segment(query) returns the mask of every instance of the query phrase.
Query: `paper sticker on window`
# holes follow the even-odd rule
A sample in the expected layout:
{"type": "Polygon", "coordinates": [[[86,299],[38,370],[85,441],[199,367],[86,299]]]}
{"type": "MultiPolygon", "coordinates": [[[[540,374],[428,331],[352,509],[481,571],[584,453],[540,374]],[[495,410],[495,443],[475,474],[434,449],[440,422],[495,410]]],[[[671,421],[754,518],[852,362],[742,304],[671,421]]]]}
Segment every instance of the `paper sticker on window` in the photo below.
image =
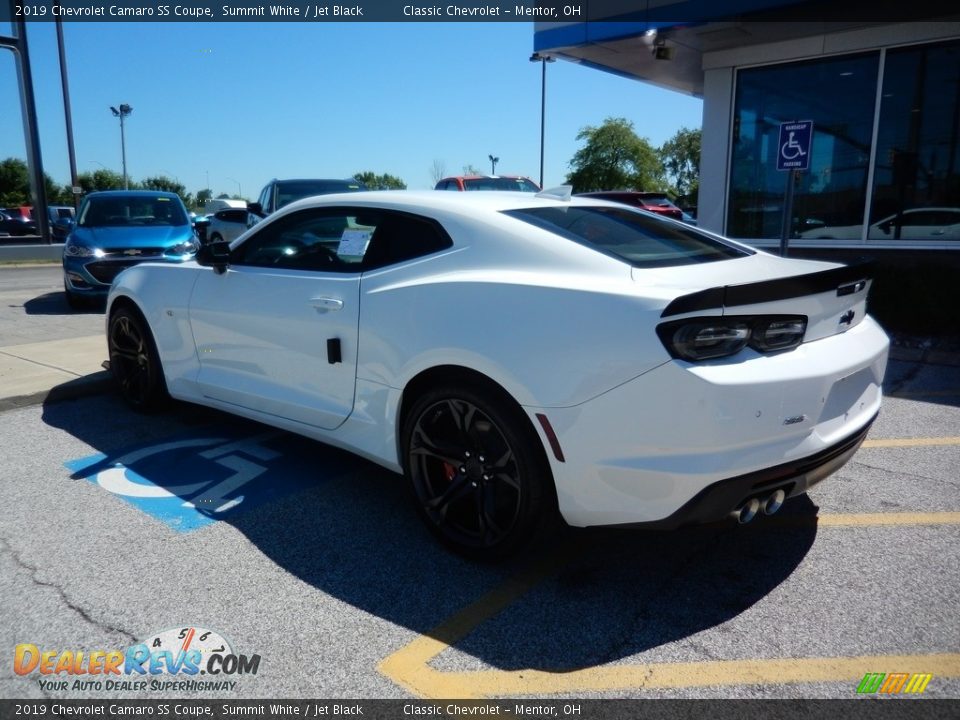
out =
{"type": "Polygon", "coordinates": [[[337,251],[338,256],[345,257],[364,257],[373,231],[368,230],[346,229],[342,234],[337,251]]]}

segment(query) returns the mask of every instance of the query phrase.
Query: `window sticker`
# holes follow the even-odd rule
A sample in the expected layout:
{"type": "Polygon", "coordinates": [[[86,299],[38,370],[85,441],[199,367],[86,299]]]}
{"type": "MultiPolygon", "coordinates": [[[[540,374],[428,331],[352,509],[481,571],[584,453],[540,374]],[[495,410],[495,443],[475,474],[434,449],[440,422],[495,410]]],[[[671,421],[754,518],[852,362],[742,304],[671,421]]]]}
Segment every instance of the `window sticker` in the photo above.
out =
{"type": "Polygon", "coordinates": [[[343,231],[337,251],[337,255],[343,257],[364,257],[372,234],[372,230],[347,229],[343,231]]]}

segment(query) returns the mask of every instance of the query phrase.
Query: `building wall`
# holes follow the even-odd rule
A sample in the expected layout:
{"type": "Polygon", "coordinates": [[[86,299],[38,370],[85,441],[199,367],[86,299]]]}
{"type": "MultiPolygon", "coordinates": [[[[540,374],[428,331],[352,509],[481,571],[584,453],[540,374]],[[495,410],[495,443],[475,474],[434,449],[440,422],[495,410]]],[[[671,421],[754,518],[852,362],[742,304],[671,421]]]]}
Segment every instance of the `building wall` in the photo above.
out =
{"type": "MultiPolygon", "coordinates": [[[[779,42],[721,50],[703,55],[704,81],[704,115],[699,208],[699,221],[703,228],[726,234],[738,229],[731,226],[728,209],[732,201],[730,182],[733,149],[734,115],[739,71],[801,61],[831,61],[860,53],[871,52],[883,58],[888,50],[930,42],[960,39],[960,22],[928,23],[919,22],[869,27],[829,34],[822,34],[779,42]]],[[[889,173],[894,160],[883,157],[877,160],[874,148],[878,128],[875,116],[872,131],[874,137],[865,184],[868,196],[874,186],[875,170],[889,173]]],[[[842,240],[798,240],[799,244],[849,246],[863,242],[859,237],[842,240]]],[[[753,212],[772,214],[777,208],[772,193],[768,193],[764,201],[748,209],[753,212]]],[[[874,80],[877,90],[866,90],[862,104],[867,105],[873,97],[877,108],[881,104],[882,77],[874,80]]],[[[777,242],[769,237],[769,228],[780,223],[778,218],[770,218],[771,222],[760,223],[767,229],[768,240],[758,240],[743,234],[741,225],[740,237],[753,240],[760,246],[773,246],[777,242]]],[[[865,225],[877,220],[865,206],[862,219],[851,221],[865,225]]],[[[955,96],[960,92],[959,88],[944,88],[945,93],[955,96]]],[[[960,207],[960,197],[949,205],[960,207]]],[[[866,88],[858,87],[862,95],[866,88]]],[[[809,237],[818,233],[806,232],[809,237]]],[[[877,244],[873,239],[866,244],[877,244]]],[[[876,229],[868,232],[876,235],[876,229]]]]}

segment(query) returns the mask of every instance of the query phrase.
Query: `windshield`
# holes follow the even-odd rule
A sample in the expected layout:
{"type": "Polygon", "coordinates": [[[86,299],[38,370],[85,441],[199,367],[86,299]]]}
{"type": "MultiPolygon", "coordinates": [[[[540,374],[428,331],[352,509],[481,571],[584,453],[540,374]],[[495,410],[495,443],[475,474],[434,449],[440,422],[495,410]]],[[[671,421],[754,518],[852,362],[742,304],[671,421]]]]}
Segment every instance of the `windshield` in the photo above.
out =
{"type": "Polygon", "coordinates": [[[715,261],[751,255],[751,251],[726,243],[688,227],[679,225],[629,208],[590,206],[571,206],[511,210],[504,213],[561,236],[626,261],[636,267],[663,267],[715,261]]]}
{"type": "Polygon", "coordinates": [[[176,198],[156,196],[116,196],[112,197],[89,197],[82,210],[78,225],[82,227],[106,227],[136,225],[162,225],[179,226],[188,224],[185,212],[180,202],[176,198]]]}
{"type": "Polygon", "coordinates": [[[362,191],[366,188],[356,180],[302,180],[298,181],[289,181],[277,183],[277,210],[297,200],[317,195],[362,191]]]}
{"type": "Polygon", "coordinates": [[[480,191],[485,190],[508,191],[539,192],[539,187],[531,181],[525,178],[490,177],[488,178],[470,178],[464,179],[464,186],[466,191],[480,191]]]}

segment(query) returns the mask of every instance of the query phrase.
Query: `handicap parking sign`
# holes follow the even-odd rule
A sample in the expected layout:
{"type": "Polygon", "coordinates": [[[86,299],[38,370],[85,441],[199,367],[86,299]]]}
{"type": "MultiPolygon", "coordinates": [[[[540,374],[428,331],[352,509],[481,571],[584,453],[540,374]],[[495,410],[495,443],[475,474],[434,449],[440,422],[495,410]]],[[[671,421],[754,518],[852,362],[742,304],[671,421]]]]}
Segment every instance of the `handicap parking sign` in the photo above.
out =
{"type": "Polygon", "coordinates": [[[806,120],[781,123],[779,133],[777,164],[777,170],[807,170],[809,166],[809,160],[813,130],[813,121],[806,120]]]}

